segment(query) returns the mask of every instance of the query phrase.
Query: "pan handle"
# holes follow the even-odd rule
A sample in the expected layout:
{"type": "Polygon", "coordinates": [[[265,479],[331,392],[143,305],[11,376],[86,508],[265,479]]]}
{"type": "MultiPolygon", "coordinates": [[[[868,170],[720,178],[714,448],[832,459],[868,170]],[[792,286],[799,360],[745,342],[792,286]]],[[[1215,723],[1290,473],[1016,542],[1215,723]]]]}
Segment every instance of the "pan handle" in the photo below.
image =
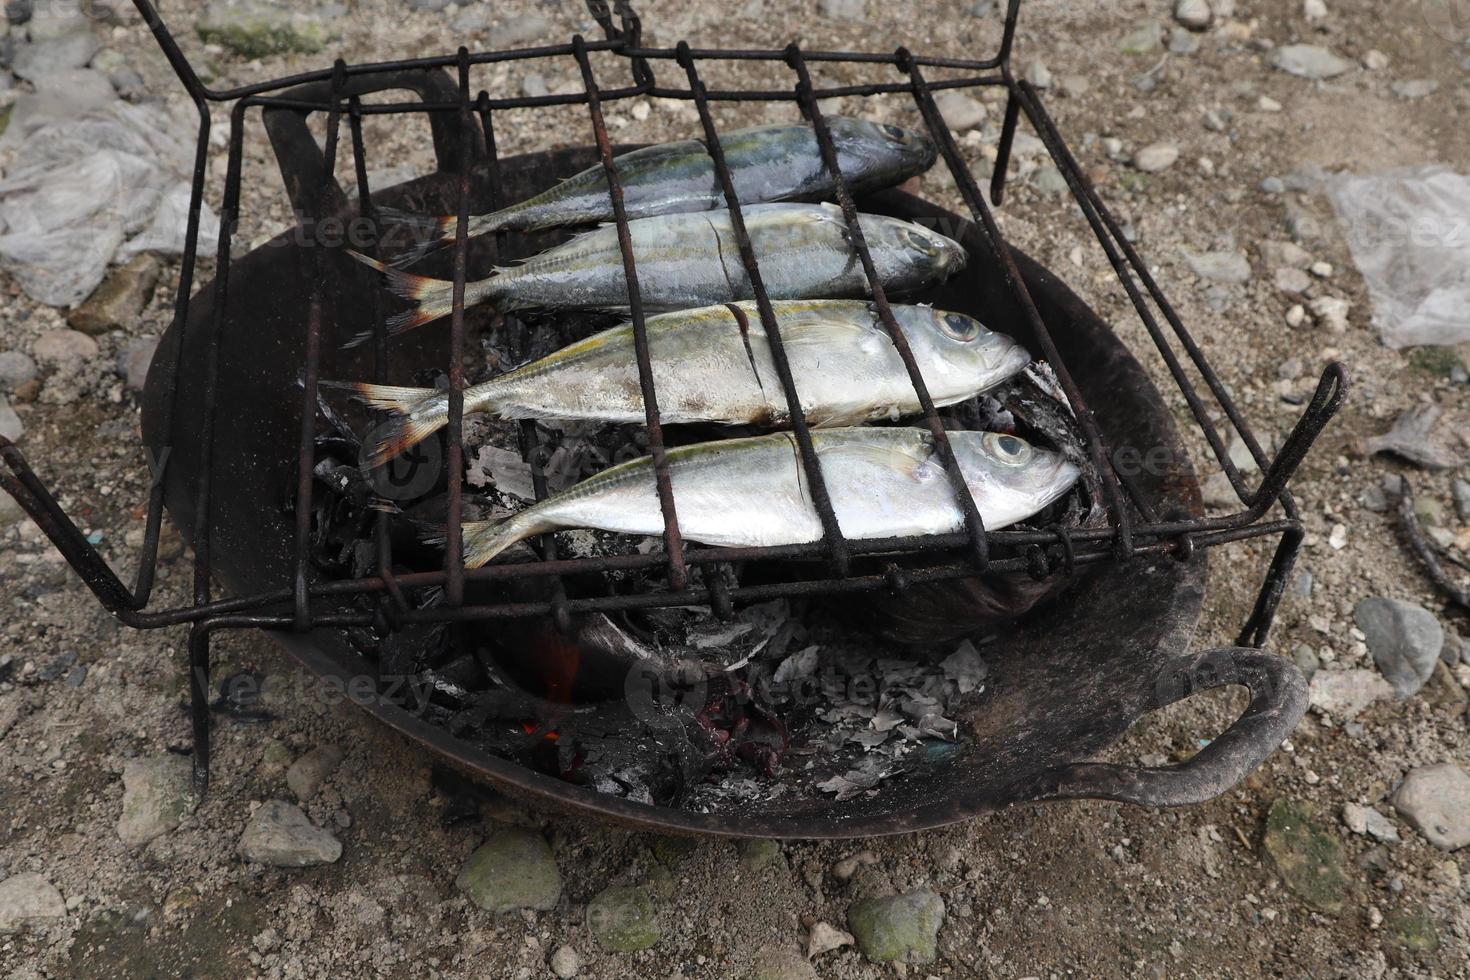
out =
{"type": "MultiPolygon", "coordinates": [[[[326,183],[324,154],[307,125],[308,110],[280,105],[266,105],[262,117],[295,212],[319,221],[346,208],[346,198],[335,178],[326,183]]],[[[346,76],[342,91],[344,96],[364,95],[380,91],[400,89],[415,92],[424,103],[442,106],[458,105],[460,90],[451,76],[442,69],[415,69],[382,74],[346,76]]],[[[477,137],[463,128],[459,111],[427,111],[439,171],[456,174],[460,168],[462,140],[477,137]]],[[[325,104],[332,98],[332,82],[323,81],[304,84],[283,92],[278,98],[286,102],[325,104]]]]}
{"type": "Polygon", "coordinates": [[[1231,726],[1190,759],[1178,765],[1163,767],[1134,767],[1103,763],[1076,763],[1052,769],[1038,777],[1032,800],[1104,799],[1155,807],[1194,805],[1212,799],[1232,788],[1263,762],[1290,735],[1308,707],[1308,687],[1297,665],[1282,656],[1251,648],[1224,647],[1173,660],[1164,667],[1156,688],[1159,709],[1200,691],[1228,685],[1243,685],[1252,692],[1249,706],[1231,726]]]}

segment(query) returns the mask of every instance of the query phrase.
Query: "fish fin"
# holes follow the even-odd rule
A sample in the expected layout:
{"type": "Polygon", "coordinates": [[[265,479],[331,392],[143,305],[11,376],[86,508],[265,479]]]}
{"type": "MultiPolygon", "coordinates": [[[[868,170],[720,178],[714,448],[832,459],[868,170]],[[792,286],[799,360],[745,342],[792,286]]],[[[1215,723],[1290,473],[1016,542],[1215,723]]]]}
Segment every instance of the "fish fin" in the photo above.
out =
{"type": "Polygon", "coordinates": [[[387,264],[395,268],[401,268],[412,264],[446,244],[453,241],[457,219],[453,216],[436,216],[416,214],[394,208],[382,207],[376,209],[378,216],[386,221],[413,229],[416,242],[395,256],[387,264]]]}
{"type": "Polygon", "coordinates": [[[368,460],[369,467],[382,466],[400,453],[431,435],[445,425],[446,420],[439,403],[446,398],[446,393],[434,388],[403,387],[362,383],[323,381],[322,386],[348,391],[375,409],[388,411],[396,414],[370,430],[375,437],[368,460]]]}
{"type": "MultiPolygon", "coordinates": [[[[452,310],[453,282],[403,271],[349,249],[348,254],[358,261],[380,273],[384,286],[397,296],[416,302],[417,306],[390,317],[387,322],[390,335],[396,335],[449,314],[452,310]]],[[[357,346],[371,336],[371,331],[354,336],[346,346],[357,346]]]]}
{"type": "Polygon", "coordinates": [[[540,533],[553,530],[555,526],[543,520],[540,507],[532,506],[502,521],[471,522],[463,525],[463,555],[465,568],[478,568],[488,563],[514,544],[540,533]]]}
{"type": "MultiPolygon", "coordinates": [[[[845,440],[824,446],[816,446],[818,456],[839,453],[849,458],[858,458],[885,469],[897,469],[917,482],[944,475],[943,467],[939,464],[932,437],[900,441],[866,442],[845,440]]],[[[928,436],[920,430],[909,429],[917,435],[928,436]]]]}

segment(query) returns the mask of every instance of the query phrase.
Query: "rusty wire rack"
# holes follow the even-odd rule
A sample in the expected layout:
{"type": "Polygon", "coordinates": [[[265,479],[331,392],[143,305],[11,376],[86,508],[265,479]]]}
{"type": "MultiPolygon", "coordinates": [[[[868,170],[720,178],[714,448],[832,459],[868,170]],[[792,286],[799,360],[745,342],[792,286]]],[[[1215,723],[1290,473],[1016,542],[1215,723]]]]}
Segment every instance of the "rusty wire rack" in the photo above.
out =
{"type": "MultiPolygon", "coordinates": [[[[1032,85],[1012,74],[1011,55],[1021,1],[1009,0],[998,53],[981,60],[922,56],[901,48],[887,54],[782,48],[738,50],[643,46],[638,16],[626,2],[587,1],[606,38],[514,50],[480,52],[333,67],[220,91],[204,85],[149,0],[133,0],[200,114],[189,216],[174,314],[175,329],[190,315],[209,147],[211,103],[231,106],[203,415],[192,427],[201,446],[191,604],[150,610],[164,501],[163,479],[152,484],[136,581],[128,588],[42,484],[17,448],[0,437],[0,485],[21,504],[109,611],[136,629],[190,624],[190,680],[197,782],[207,784],[209,720],[207,682],[212,632],[235,628],[305,631],[318,627],[395,627],[413,623],[551,615],[563,626],[574,612],[702,603],[727,616],[734,601],[883,589],[997,571],[1031,572],[1167,555],[1183,559],[1205,547],[1278,534],[1281,538],[1238,643],[1263,645],[1305,532],[1287,482],[1344,399],[1349,381],[1341,364],[1328,365],[1303,413],[1273,459],[1265,451],[1146,265],[1076,161],[1032,85]],[[309,557],[323,298],[321,249],[307,318],[295,504],[294,579],[281,589],[227,598],[213,597],[209,514],[219,336],[227,305],[233,241],[239,217],[243,138],[249,109],[281,108],[325,115],[324,179],[334,180],[341,122],[347,119],[362,216],[376,222],[365,162],[362,122],[371,115],[456,113],[465,134],[477,124],[483,142],[462,138],[447,366],[449,384],[448,473],[461,474],[467,244],[471,155],[478,148],[490,167],[492,207],[499,207],[494,114],[504,109],[583,104],[608,183],[627,281],[648,438],[665,525],[663,553],[560,560],[550,534],[542,538],[540,562],[466,570],[462,564],[461,480],[448,480],[446,547],[442,571],[394,572],[385,514],[377,520],[378,576],[330,581],[314,575],[309,557]],[[881,93],[911,95],[967,207],[1075,414],[1103,489],[1108,519],[1105,528],[987,530],[966,486],[916,362],[880,284],[818,100],[881,93]],[[636,97],[686,100],[696,108],[782,387],[823,536],[812,544],[757,548],[686,548],[680,536],[628,224],[602,105],[636,97]],[[907,369],[964,516],[964,531],[950,534],[851,542],[842,536],[829,498],[711,112],[711,102],[793,101],[812,126],[879,315],[907,369]],[[1115,459],[1028,291],[996,222],[1016,130],[1023,113],[1058,168],[1244,509],[1214,518],[1164,520],[1115,459]],[[938,90],[1003,87],[1006,109],[987,200],[964,161],[933,97],[938,90]],[[581,72],[582,92],[506,98],[471,92],[472,66],[569,57],[581,72]],[[355,80],[440,69],[457,71],[457,96],[406,103],[365,103],[349,90],[355,80]],[[691,586],[689,568],[712,569],[752,558],[825,558],[828,578],[731,587],[720,574],[691,586]],[[664,565],[665,591],[568,599],[561,578],[567,574],[653,568],[664,565]],[[760,62],[795,79],[791,86],[752,90],[707,89],[699,65],[720,60],[760,62]],[[465,581],[549,578],[546,601],[465,604],[465,581]],[[1184,364],[1189,362],[1264,474],[1256,487],[1248,485],[1184,364]],[[821,62],[893,68],[893,81],[825,87],[814,86],[810,66],[821,62]],[[930,553],[935,563],[902,569],[890,562],[880,574],[854,574],[853,556],[930,553]],[[590,55],[605,52],[626,60],[632,84],[603,89],[595,76],[590,55]],[[405,591],[442,585],[445,601],[433,608],[411,609],[405,591]],[[684,86],[661,84],[652,66],[669,62],[682,72],[684,86]],[[378,596],[376,612],[342,607],[345,599],[378,596]],[[925,69],[960,71],[960,77],[927,80],[925,69]],[[1281,517],[1264,519],[1279,504],[1281,517]]],[[[376,381],[385,381],[392,350],[379,303],[374,339],[376,381]]],[[[534,426],[522,426],[537,497],[548,493],[534,426]]],[[[173,427],[177,390],[169,389],[164,429],[173,427]]],[[[183,355],[178,344],[172,384],[183,355]]]]}

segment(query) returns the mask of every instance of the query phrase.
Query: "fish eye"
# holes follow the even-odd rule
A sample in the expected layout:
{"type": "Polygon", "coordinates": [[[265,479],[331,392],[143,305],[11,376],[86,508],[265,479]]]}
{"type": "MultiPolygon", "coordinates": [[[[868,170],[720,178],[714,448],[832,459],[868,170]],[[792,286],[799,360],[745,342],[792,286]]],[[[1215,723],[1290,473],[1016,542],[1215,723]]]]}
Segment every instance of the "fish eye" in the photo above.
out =
{"type": "Polygon", "coordinates": [[[980,336],[980,325],[977,321],[970,317],[954,313],[944,314],[940,321],[942,330],[945,335],[956,341],[964,343],[972,342],[980,336]]]}
{"type": "Polygon", "coordinates": [[[939,254],[940,250],[938,246],[924,231],[908,228],[903,230],[908,244],[924,254],[931,257],[939,254]]]}
{"type": "Polygon", "coordinates": [[[879,127],[885,135],[894,141],[900,143],[905,144],[910,141],[910,134],[905,130],[900,127],[889,124],[883,124],[879,127]]]}
{"type": "Polygon", "coordinates": [[[995,458],[1002,462],[1013,465],[1021,465],[1030,459],[1033,449],[1027,442],[1015,436],[1006,434],[990,433],[985,439],[987,447],[995,458]]]}

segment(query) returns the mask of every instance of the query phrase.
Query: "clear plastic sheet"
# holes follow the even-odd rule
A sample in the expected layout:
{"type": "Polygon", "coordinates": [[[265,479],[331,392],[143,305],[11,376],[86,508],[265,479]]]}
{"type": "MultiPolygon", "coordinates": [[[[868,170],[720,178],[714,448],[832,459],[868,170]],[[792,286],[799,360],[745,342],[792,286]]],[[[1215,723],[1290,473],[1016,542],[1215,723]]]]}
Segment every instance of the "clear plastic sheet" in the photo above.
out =
{"type": "Polygon", "coordinates": [[[1448,345],[1470,342],[1470,179],[1438,164],[1362,175],[1328,176],[1324,185],[1341,223],[1355,262],[1368,287],[1373,301],[1373,322],[1386,346],[1397,348],[1422,345],[1448,345]]]}

